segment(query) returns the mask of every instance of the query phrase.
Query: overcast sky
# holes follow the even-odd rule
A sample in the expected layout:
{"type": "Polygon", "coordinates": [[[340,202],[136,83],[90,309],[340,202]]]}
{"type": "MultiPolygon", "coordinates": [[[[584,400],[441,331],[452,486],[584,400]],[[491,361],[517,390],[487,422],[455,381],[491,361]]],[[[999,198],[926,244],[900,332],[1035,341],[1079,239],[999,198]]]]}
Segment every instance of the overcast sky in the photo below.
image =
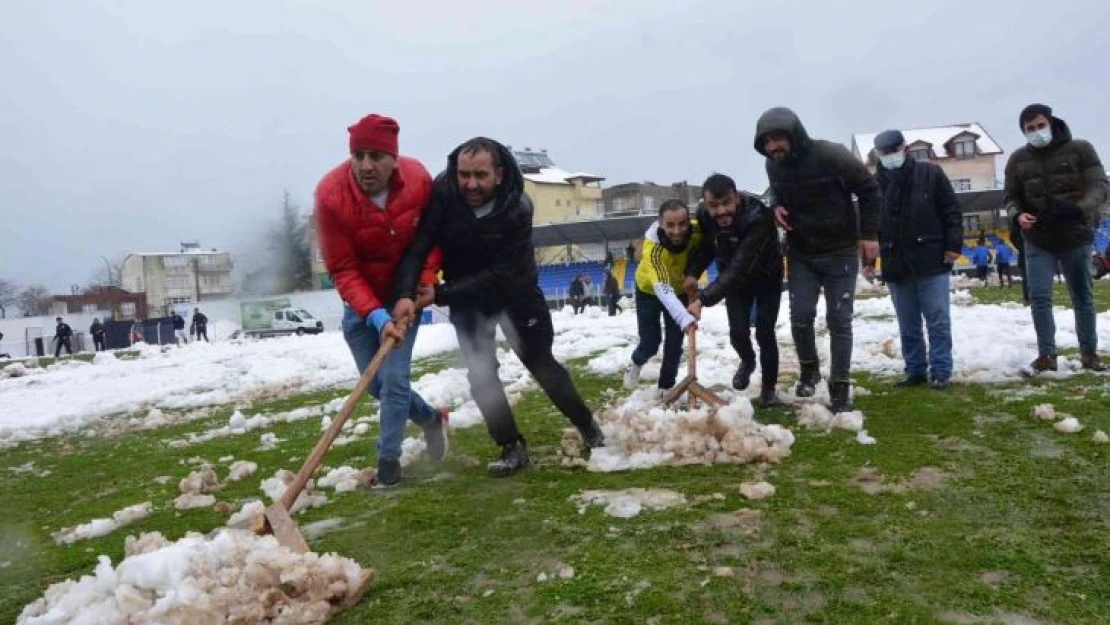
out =
{"type": "Polygon", "coordinates": [[[1015,119],[1025,103],[1044,101],[1106,156],[1110,149],[1110,10],[1103,1],[754,2],[566,1],[555,2],[201,1],[178,3],[118,0],[93,3],[59,1],[10,3],[0,32],[0,276],[61,291],[87,281],[100,256],[118,257],[129,251],[175,251],[180,241],[199,239],[203,246],[229,249],[247,264],[253,235],[275,214],[284,188],[308,211],[318,178],[346,156],[346,127],[368,112],[386,113],[399,120],[401,149],[438,173],[455,144],[480,133],[519,147],[546,148],[559,167],[605,175],[606,183],[700,181],[713,170],[734,174],[742,187],[762,191],[766,182],[761,158],[751,149],[755,120],[765,108],[785,104],[799,113],[812,136],[849,143],[852,132],[980,121],[1008,153],[1023,142],[1015,119]]]}

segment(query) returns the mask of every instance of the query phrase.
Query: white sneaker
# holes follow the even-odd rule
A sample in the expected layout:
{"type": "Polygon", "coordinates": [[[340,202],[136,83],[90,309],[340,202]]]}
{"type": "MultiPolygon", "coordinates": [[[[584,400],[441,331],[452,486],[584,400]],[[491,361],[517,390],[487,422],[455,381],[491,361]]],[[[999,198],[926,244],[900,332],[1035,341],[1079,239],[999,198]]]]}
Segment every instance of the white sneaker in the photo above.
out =
{"type": "Polygon", "coordinates": [[[632,363],[626,368],[624,376],[624,388],[630,391],[636,389],[639,384],[642,366],[632,363]]]}

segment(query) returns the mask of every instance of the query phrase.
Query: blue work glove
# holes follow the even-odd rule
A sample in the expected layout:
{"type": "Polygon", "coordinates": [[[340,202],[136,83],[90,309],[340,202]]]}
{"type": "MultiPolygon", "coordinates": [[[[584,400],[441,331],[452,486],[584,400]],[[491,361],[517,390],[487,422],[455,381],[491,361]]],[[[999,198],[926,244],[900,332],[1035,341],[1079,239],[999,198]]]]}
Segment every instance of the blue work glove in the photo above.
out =
{"type": "Polygon", "coordinates": [[[391,315],[383,308],[377,308],[370,313],[366,319],[366,323],[367,327],[371,328],[380,334],[385,325],[392,321],[391,315]]]}

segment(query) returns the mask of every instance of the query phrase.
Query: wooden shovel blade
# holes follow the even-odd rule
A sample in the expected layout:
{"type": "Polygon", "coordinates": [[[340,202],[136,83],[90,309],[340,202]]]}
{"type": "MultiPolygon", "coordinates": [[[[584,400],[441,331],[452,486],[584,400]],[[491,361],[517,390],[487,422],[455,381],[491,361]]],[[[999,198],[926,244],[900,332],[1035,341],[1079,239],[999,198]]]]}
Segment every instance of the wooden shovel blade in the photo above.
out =
{"type": "Polygon", "coordinates": [[[685,378],[675,386],[664,393],[661,398],[664,405],[669,405],[678,399],[687,389],[691,384],[695,383],[693,376],[688,376],[685,378]]]}
{"type": "Polygon", "coordinates": [[[713,391],[701,385],[700,383],[693,381],[690,385],[690,393],[702,399],[708,403],[717,407],[721,407],[728,404],[718,395],[713,391]]]}
{"type": "Polygon", "coordinates": [[[306,553],[310,551],[309,546],[301,534],[297,525],[286,508],[280,502],[276,502],[266,509],[265,515],[270,531],[278,541],[282,545],[297,553],[306,553]]]}

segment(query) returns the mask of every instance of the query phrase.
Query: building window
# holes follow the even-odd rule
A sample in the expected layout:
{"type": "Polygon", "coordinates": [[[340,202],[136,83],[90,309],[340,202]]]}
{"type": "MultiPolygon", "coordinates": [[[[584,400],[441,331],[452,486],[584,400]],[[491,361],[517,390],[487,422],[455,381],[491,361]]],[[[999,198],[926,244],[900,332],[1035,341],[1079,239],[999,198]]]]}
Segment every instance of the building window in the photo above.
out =
{"type": "Polygon", "coordinates": [[[188,280],[186,277],[176,276],[167,276],[164,280],[164,287],[168,290],[173,289],[180,290],[189,288],[188,280]]]}
{"type": "Polygon", "coordinates": [[[163,268],[176,268],[185,267],[188,263],[187,258],[183,256],[166,256],[162,258],[163,268]]]}
{"type": "Polygon", "coordinates": [[[959,141],[954,144],[955,152],[955,157],[959,159],[975,158],[976,154],[976,146],[974,141],[968,141],[959,141]]]}
{"type": "Polygon", "coordinates": [[[203,255],[200,260],[200,265],[209,268],[217,268],[222,265],[222,261],[221,257],[214,255],[203,255]]]}
{"type": "Polygon", "coordinates": [[[165,305],[170,306],[178,304],[187,304],[191,303],[191,298],[187,297],[169,297],[164,300],[165,305]]]}
{"type": "Polygon", "coordinates": [[[909,151],[909,155],[914,159],[920,161],[925,161],[929,160],[929,150],[926,148],[918,148],[909,151]]]}
{"type": "Polygon", "coordinates": [[[83,305],[82,310],[83,313],[96,313],[98,309],[97,304],[93,303],[87,303],[83,305]]]}
{"type": "Polygon", "coordinates": [[[951,181],[954,191],[970,191],[972,187],[970,179],[954,179],[951,181]]]}
{"type": "Polygon", "coordinates": [[[143,292],[144,290],[143,283],[143,279],[141,276],[136,278],[136,292],[143,292]]]}
{"type": "Polygon", "coordinates": [[[655,198],[651,196],[644,196],[642,200],[643,202],[642,214],[651,214],[655,212],[655,198]]]}
{"type": "Polygon", "coordinates": [[[134,317],[135,313],[136,307],[135,303],[131,302],[123,302],[120,306],[120,311],[121,315],[125,318],[129,318],[134,317]]]}

